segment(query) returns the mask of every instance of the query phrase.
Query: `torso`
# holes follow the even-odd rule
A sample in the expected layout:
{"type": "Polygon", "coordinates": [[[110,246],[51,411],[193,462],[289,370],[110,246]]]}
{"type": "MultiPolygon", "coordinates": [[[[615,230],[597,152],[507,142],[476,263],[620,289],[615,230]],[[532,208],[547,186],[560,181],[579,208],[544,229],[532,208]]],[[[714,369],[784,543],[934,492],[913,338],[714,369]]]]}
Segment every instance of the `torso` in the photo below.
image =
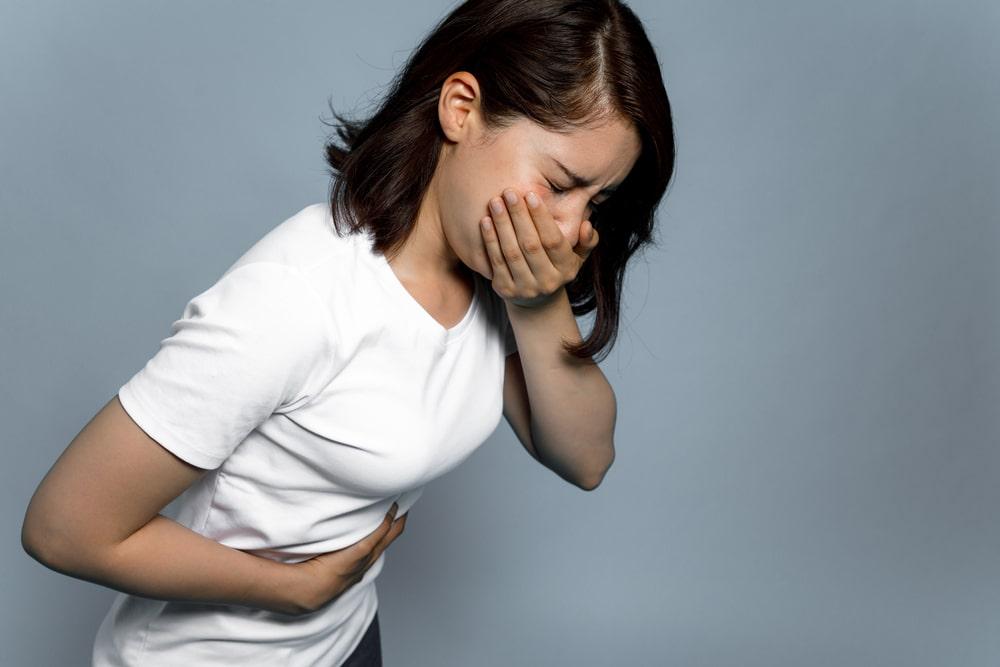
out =
{"type": "MultiPolygon", "coordinates": [[[[371,254],[366,236],[334,236],[326,202],[306,207],[260,239],[237,263],[281,264],[297,270],[317,298],[314,306],[326,310],[331,357],[316,367],[292,400],[253,428],[222,463],[185,492],[176,505],[179,524],[226,546],[285,563],[295,563],[355,544],[380,526],[391,502],[398,502],[397,517],[407,514],[426,484],[460,465],[483,443],[501,422],[503,402],[505,310],[476,273],[468,272],[407,289],[378,255],[371,254]]],[[[303,667],[340,661],[364,632],[378,605],[374,585],[385,560],[379,557],[356,584],[322,610],[291,622],[270,612],[243,606],[164,601],[121,593],[102,624],[94,651],[94,666],[123,665],[123,654],[145,664],[274,664],[303,667]]],[[[132,401],[140,424],[162,423],[170,414],[158,415],[161,401],[132,401]]],[[[308,317],[294,312],[302,320],[289,320],[289,346],[308,317]]],[[[176,382],[165,382],[176,404],[183,399],[176,382]]],[[[140,378],[135,386],[155,390],[140,378]]],[[[170,367],[153,363],[151,370],[170,367]]]]}

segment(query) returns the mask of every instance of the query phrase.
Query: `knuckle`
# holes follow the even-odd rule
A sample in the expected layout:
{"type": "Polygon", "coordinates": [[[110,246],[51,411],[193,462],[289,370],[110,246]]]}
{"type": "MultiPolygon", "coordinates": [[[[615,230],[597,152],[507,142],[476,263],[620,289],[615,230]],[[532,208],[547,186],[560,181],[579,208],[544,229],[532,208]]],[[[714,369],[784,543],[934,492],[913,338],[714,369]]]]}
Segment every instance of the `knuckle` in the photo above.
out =
{"type": "Polygon", "coordinates": [[[558,289],[561,284],[557,281],[547,280],[542,282],[539,287],[544,294],[550,294],[558,289]]]}
{"type": "Polygon", "coordinates": [[[519,262],[523,259],[522,254],[519,249],[504,249],[504,255],[505,259],[508,264],[519,262]]]}
{"type": "Polygon", "coordinates": [[[530,254],[535,254],[541,251],[543,247],[539,240],[536,238],[530,238],[523,241],[523,249],[525,253],[530,254]]]}

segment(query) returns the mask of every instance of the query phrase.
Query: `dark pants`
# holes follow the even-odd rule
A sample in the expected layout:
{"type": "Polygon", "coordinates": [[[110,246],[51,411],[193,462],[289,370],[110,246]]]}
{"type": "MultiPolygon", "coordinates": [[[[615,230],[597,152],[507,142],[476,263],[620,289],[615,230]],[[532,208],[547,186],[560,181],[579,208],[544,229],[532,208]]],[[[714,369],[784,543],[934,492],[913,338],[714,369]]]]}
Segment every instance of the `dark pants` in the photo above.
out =
{"type": "Polygon", "coordinates": [[[382,659],[378,616],[377,611],[359,644],[346,660],[340,667],[382,667],[382,659]]]}

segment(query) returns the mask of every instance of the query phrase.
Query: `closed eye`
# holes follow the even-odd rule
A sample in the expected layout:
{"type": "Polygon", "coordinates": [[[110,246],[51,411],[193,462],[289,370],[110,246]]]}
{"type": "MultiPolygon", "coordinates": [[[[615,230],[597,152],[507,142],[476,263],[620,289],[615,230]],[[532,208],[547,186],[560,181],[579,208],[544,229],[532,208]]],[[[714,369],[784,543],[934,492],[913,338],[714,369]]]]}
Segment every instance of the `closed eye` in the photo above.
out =
{"type": "MultiPolygon", "coordinates": [[[[568,191],[567,189],[561,188],[546,179],[550,190],[551,191],[556,194],[562,194],[568,191]]],[[[597,203],[592,200],[589,203],[592,210],[596,212],[600,210],[604,203],[604,202],[597,203]]]]}

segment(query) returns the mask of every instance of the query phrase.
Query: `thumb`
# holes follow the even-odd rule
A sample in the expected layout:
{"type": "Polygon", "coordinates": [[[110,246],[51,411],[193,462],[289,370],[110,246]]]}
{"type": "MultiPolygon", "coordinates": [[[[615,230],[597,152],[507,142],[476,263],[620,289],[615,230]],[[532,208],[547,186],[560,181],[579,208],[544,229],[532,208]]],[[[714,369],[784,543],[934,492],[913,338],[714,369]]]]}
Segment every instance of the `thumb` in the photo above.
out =
{"type": "Polygon", "coordinates": [[[598,233],[593,227],[589,220],[585,220],[581,225],[580,234],[577,245],[574,249],[577,254],[584,258],[586,258],[596,245],[598,240],[598,233]]]}

